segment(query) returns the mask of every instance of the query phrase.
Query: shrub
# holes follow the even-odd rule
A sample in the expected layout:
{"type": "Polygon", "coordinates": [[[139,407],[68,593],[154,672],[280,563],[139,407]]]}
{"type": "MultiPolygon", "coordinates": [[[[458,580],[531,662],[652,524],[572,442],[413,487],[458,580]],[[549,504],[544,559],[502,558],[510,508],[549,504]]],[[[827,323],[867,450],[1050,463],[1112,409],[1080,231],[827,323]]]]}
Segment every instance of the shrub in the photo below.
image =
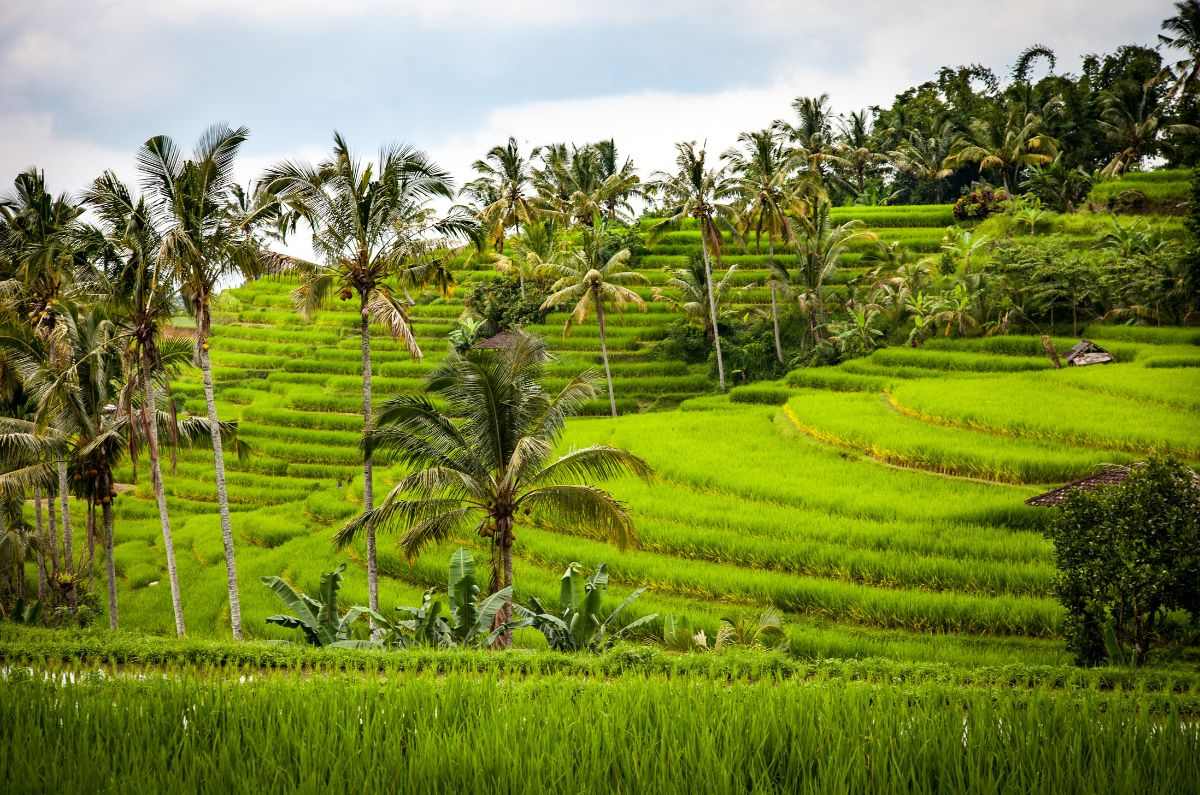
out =
{"type": "Polygon", "coordinates": [[[954,218],[959,221],[976,220],[981,220],[1003,209],[1004,204],[1010,197],[1006,190],[987,187],[978,187],[958,199],[955,203],[953,209],[954,218]]]}
{"type": "Polygon", "coordinates": [[[1076,490],[1070,495],[1047,532],[1053,542],[1058,571],[1054,590],[1068,613],[1063,626],[1068,645],[1080,664],[1095,664],[1103,661],[1143,663],[1158,638],[1170,610],[1187,610],[1195,620],[1200,614],[1200,487],[1192,470],[1172,459],[1153,458],[1146,464],[1133,466],[1120,484],[1092,491],[1076,490]]]}
{"type": "Polygon", "coordinates": [[[501,278],[478,284],[465,301],[465,306],[485,321],[486,333],[492,334],[519,326],[542,323],[548,313],[540,307],[547,294],[543,284],[534,280],[526,280],[522,298],[520,283],[516,279],[501,278]]]}

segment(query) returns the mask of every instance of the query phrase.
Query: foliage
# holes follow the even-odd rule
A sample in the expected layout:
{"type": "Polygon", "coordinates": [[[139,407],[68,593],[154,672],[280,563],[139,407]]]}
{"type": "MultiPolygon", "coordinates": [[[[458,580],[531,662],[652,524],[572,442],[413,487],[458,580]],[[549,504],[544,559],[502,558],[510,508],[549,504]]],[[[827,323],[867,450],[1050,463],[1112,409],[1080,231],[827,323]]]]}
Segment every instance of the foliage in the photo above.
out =
{"type": "Polygon", "coordinates": [[[973,189],[955,201],[953,212],[955,219],[959,221],[981,220],[1003,209],[1004,203],[1009,200],[1010,195],[1005,189],[994,189],[990,187],[981,186],[973,189]]]}
{"type": "Polygon", "coordinates": [[[492,334],[517,328],[527,324],[538,324],[544,321],[547,311],[542,305],[548,294],[546,283],[526,280],[523,291],[521,284],[515,279],[500,278],[485,281],[475,286],[465,301],[465,306],[476,315],[485,321],[487,330],[492,334]]]}
{"type": "Polygon", "coordinates": [[[331,646],[344,645],[350,642],[351,627],[359,618],[372,612],[367,608],[353,607],[340,616],[337,600],[346,564],[341,564],[335,569],[321,575],[318,599],[297,591],[279,576],[263,576],[261,582],[270,590],[291,610],[292,614],[279,614],[268,617],[266,622],[291,629],[301,629],[307,643],[314,646],[331,646]]]}
{"type": "Polygon", "coordinates": [[[1193,471],[1174,459],[1154,457],[1144,464],[1133,466],[1122,483],[1095,491],[1074,490],[1049,529],[1059,573],[1054,587],[1068,614],[1064,627],[1067,644],[1079,663],[1094,664],[1107,659],[1117,662],[1127,656],[1135,664],[1145,663],[1154,646],[1166,640],[1168,614],[1173,610],[1186,610],[1194,620],[1200,617],[1200,486],[1193,471]]]}
{"type": "Polygon", "coordinates": [[[516,612],[523,617],[528,624],[542,633],[550,649],[558,651],[602,651],[610,647],[617,641],[656,620],[658,614],[651,613],[637,618],[621,626],[617,621],[618,616],[644,592],[644,587],[635,590],[605,616],[602,610],[602,601],[608,585],[608,576],[605,564],[600,564],[592,575],[585,578],[581,564],[571,562],[560,579],[559,614],[551,613],[535,596],[530,599],[531,609],[517,608],[516,612]]]}

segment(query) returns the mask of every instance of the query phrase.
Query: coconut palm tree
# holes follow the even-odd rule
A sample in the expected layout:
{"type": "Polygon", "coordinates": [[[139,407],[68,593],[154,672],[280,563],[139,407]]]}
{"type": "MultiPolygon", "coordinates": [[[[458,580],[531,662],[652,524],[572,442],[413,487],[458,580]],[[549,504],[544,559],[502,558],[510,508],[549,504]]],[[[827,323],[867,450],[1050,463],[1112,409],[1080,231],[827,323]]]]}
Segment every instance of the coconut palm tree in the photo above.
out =
{"type": "Polygon", "coordinates": [[[686,218],[694,219],[699,226],[709,312],[714,331],[713,343],[715,348],[720,390],[725,391],[725,375],[716,307],[712,284],[712,259],[720,260],[722,237],[718,224],[722,220],[727,227],[733,210],[727,202],[736,196],[737,186],[733,178],[723,169],[708,169],[706,163],[706,150],[691,142],[677,144],[676,171],[672,173],[657,172],[652,183],[654,191],[663,198],[666,217],[652,228],[652,235],[680,225],[686,218]]]}
{"type": "Polygon", "coordinates": [[[989,115],[972,120],[966,132],[959,137],[952,153],[944,162],[944,167],[954,169],[969,163],[977,164],[981,172],[998,171],[1005,189],[1011,192],[1018,182],[1022,169],[1051,163],[1057,152],[1057,141],[1043,131],[1043,115],[1030,111],[1019,105],[1014,105],[1006,111],[997,110],[989,115]]]}
{"type": "Polygon", "coordinates": [[[1178,135],[1196,135],[1200,130],[1193,125],[1181,123],[1162,126],[1159,114],[1154,109],[1151,88],[1143,85],[1139,100],[1133,105],[1112,93],[1103,96],[1101,116],[1097,124],[1108,141],[1117,150],[1109,161],[1101,170],[1100,175],[1107,178],[1118,176],[1125,171],[1136,167],[1147,157],[1156,154],[1163,132],[1178,135]]]}
{"type": "MultiPolygon", "coordinates": [[[[112,260],[108,281],[112,289],[106,291],[129,365],[129,377],[137,384],[141,397],[141,427],[146,439],[153,487],[163,540],[176,632],[182,638],[186,630],[168,506],[165,495],[158,432],[157,392],[160,384],[165,386],[163,350],[166,329],[178,304],[174,281],[157,260],[161,241],[143,197],[134,200],[131,190],[112,172],[105,172],[84,195],[85,203],[94,210],[102,224],[101,234],[112,260]]],[[[129,446],[136,465],[137,443],[129,446]]],[[[175,347],[176,339],[166,344],[175,347]]]]}
{"type": "MultiPolygon", "coordinates": [[[[552,526],[603,532],[621,546],[636,542],[633,523],[624,506],[609,493],[592,484],[627,472],[648,478],[652,470],[643,460],[621,449],[599,445],[571,451],[551,459],[566,422],[596,392],[585,375],[573,379],[557,394],[547,394],[541,383],[546,355],[544,344],[529,335],[518,335],[510,348],[452,354],[429,376],[427,392],[442,399],[444,409],[434,404],[427,395],[403,395],[390,400],[381,408],[379,426],[366,437],[371,451],[403,465],[411,473],[395,485],[380,505],[348,523],[335,537],[342,548],[367,531],[404,531],[399,545],[408,556],[416,556],[427,545],[471,530],[490,542],[492,553],[491,593],[513,586],[512,551],[517,523],[523,515],[552,526]]],[[[511,598],[495,618],[497,628],[507,622],[512,612],[511,598]]],[[[498,644],[508,646],[511,637],[505,632],[498,644]]]]}
{"type": "Polygon", "coordinates": [[[872,118],[868,109],[856,112],[852,112],[841,120],[840,128],[835,145],[835,151],[841,159],[840,181],[848,187],[855,198],[862,196],[867,192],[869,178],[877,173],[879,165],[885,161],[886,157],[875,149],[872,118]]]}
{"type": "Polygon", "coordinates": [[[740,231],[744,238],[753,232],[756,247],[760,247],[761,239],[765,234],[768,246],[768,284],[770,291],[774,346],[777,360],[784,363],[776,292],[788,284],[787,268],[775,259],[775,241],[791,244],[791,228],[787,221],[786,208],[789,202],[789,179],[794,167],[793,157],[788,154],[776,131],[767,129],[756,132],[743,132],[737,139],[742,148],[729,150],[723,157],[727,160],[734,175],[742,203],[740,231]]]}
{"type": "Polygon", "coordinates": [[[773,124],[793,146],[797,164],[801,167],[802,174],[823,185],[831,167],[845,164],[834,146],[833,124],[836,117],[829,105],[829,94],[823,94],[817,97],[798,97],[791,103],[798,120],[794,125],[784,120],[778,120],[773,124]]]}
{"type": "Polygon", "coordinates": [[[820,199],[817,203],[794,204],[789,212],[792,229],[791,235],[797,252],[797,265],[795,272],[802,291],[802,303],[808,307],[810,333],[814,342],[820,342],[823,324],[824,285],[837,268],[841,257],[851,243],[859,239],[876,240],[877,236],[865,229],[861,221],[852,220],[836,226],[832,222],[830,202],[820,199]]]}
{"type": "Polygon", "coordinates": [[[491,230],[498,252],[504,252],[506,230],[513,227],[519,235],[522,224],[529,226],[540,214],[535,204],[530,159],[538,155],[539,150],[535,147],[528,158],[522,154],[518,142],[511,136],[505,144],[493,147],[483,158],[474,162],[472,167],[479,177],[463,188],[474,197],[488,196],[489,200],[480,208],[479,217],[486,227],[491,230]]]}
{"type": "MultiPolygon", "coordinates": [[[[157,257],[159,264],[179,288],[187,310],[196,320],[195,350],[201,371],[209,425],[220,426],[214,391],[209,344],[212,327],[212,296],[226,280],[263,273],[268,262],[247,224],[248,219],[239,215],[230,200],[235,159],[249,131],[218,124],[207,129],[201,136],[190,159],[184,159],[173,139],[161,135],[148,139],[136,156],[148,207],[161,239],[157,257]]],[[[211,434],[218,505],[227,577],[231,630],[235,640],[243,637],[234,543],[226,481],[222,434],[211,434]]]]}
{"type": "Polygon", "coordinates": [[[1164,32],[1158,35],[1159,44],[1167,47],[1184,51],[1185,57],[1170,65],[1172,83],[1171,96],[1176,99],[1192,90],[1200,80],[1200,0],[1183,0],[1175,3],[1176,14],[1162,22],[1161,28],[1164,32]]]}
{"type": "Polygon", "coordinates": [[[935,192],[935,201],[941,203],[946,180],[955,170],[946,166],[946,161],[951,155],[958,138],[958,130],[950,119],[943,119],[928,135],[916,129],[907,131],[907,135],[889,155],[898,170],[911,176],[920,182],[933,183],[935,192]]]}
{"type": "MultiPolygon", "coordinates": [[[[706,338],[711,345],[716,333],[708,308],[706,275],[702,259],[693,258],[685,268],[668,269],[669,277],[661,288],[653,288],[653,300],[666,302],[682,313],[690,322],[697,323],[704,329],[706,338]]],[[[729,267],[713,288],[718,318],[727,317],[729,313],[724,309],[725,297],[734,287],[734,275],[739,267],[735,264],[729,267]]]]}
{"type": "Polygon", "coordinates": [[[560,263],[546,264],[547,271],[558,278],[551,288],[551,293],[542,304],[542,309],[551,309],[570,302],[574,305],[564,324],[564,336],[575,325],[585,322],[590,312],[594,309],[597,319],[601,352],[612,416],[617,416],[617,412],[606,342],[606,304],[611,311],[623,312],[628,304],[645,311],[645,303],[639,295],[624,285],[647,282],[644,276],[632,270],[628,270],[631,253],[626,247],[606,258],[603,234],[594,228],[583,231],[581,247],[560,263]]]}
{"type": "MultiPolygon", "coordinates": [[[[63,315],[63,343],[69,353],[65,368],[46,358],[42,346],[10,337],[0,338],[0,343],[13,363],[23,385],[39,407],[34,422],[25,423],[9,420],[10,434],[25,437],[24,443],[31,448],[48,428],[56,443],[45,451],[65,459],[78,495],[86,501],[90,513],[100,505],[107,574],[109,626],[115,630],[118,620],[112,503],[117,494],[114,470],[144,439],[148,427],[189,443],[208,435],[211,427],[205,418],[174,419],[167,411],[147,417],[136,404],[143,391],[138,372],[125,366],[137,364],[126,357],[128,342],[122,339],[122,328],[110,319],[107,307],[99,304],[63,315]]],[[[181,339],[160,344],[160,372],[172,370],[191,356],[191,346],[181,339]]],[[[0,484],[5,492],[38,475],[35,467],[0,475],[0,484]]],[[[231,437],[232,427],[224,427],[225,435],[231,437]]]]}
{"type": "MultiPolygon", "coordinates": [[[[335,132],[332,156],[316,165],[286,161],[269,168],[261,181],[267,191],[307,222],[313,233],[313,247],[319,263],[288,258],[286,268],[300,276],[300,284],[293,296],[300,312],[309,317],[336,297],[345,300],[358,299],[362,364],[362,405],[364,436],[372,426],[371,322],[380,324],[394,337],[403,341],[413,359],[422,355],[410,323],[405,304],[394,292],[388,280],[408,279],[426,269],[445,253],[440,239],[447,235],[465,236],[471,225],[466,217],[458,213],[435,219],[428,204],[434,198],[451,199],[454,193],[452,178],[421,151],[400,144],[382,149],[375,163],[366,163],[355,157],[341,134],[335,132]]],[[[378,613],[378,569],[374,531],[370,528],[366,534],[369,606],[378,613]]],[[[366,447],[363,460],[363,508],[368,512],[374,508],[371,453],[366,447]]]]}
{"type": "MultiPolygon", "coordinates": [[[[46,357],[61,366],[67,361],[68,354],[63,342],[64,328],[62,319],[76,303],[87,299],[86,290],[91,253],[81,235],[79,221],[84,209],[64,194],[54,197],[47,191],[43,172],[31,169],[18,175],[14,181],[15,192],[0,201],[0,316],[7,322],[27,329],[32,336],[43,344],[46,357]]],[[[68,475],[65,460],[60,460],[57,471],[64,556],[68,563],[74,560],[73,535],[70,512],[68,475]]]]}
{"type": "Polygon", "coordinates": [[[600,175],[602,179],[600,191],[602,195],[600,202],[603,207],[603,217],[606,224],[618,221],[632,212],[631,199],[641,196],[640,180],[632,158],[627,157],[621,161],[614,139],[601,140],[591,146],[596,156],[600,175]]]}

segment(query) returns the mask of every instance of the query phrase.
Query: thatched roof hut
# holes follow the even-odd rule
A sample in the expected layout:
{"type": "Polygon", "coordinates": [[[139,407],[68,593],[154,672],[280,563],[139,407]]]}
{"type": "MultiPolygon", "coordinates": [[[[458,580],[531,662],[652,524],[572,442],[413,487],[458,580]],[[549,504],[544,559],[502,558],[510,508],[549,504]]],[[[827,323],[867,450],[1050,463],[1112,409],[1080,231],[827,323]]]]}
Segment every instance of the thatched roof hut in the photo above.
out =
{"type": "Polygon", "coordinates": [[[520,331],[507,330],[498,333],[490,337],[475,342],[472,347],[476,349],[489,349],[493,350],[513,348],[524,335],[520,331]]]}
{"type": "MultiPolygon", "coordinates": [[[[1024,504],[1040,507],[1056,507],[1064,503],[1071,494],[1077,491],[1092,491],[1122,483],[1139,464],[1129,466],[1113,465],[1106,465],[1093,475],[1073,481],[1054,489],[1027,499],[1024,504]]],[[[1200,475],[1193,471],[1192,478],[1200,487],[1200,475]]]]}
{"type": "Polygon", "coordinates": [[[1111,364],[1114,360],[1110,353],[1090,340],[1082,339],[1066,354],[1066,359],[1069,366],[1086,366],[1096,364],[1111,364]]]}

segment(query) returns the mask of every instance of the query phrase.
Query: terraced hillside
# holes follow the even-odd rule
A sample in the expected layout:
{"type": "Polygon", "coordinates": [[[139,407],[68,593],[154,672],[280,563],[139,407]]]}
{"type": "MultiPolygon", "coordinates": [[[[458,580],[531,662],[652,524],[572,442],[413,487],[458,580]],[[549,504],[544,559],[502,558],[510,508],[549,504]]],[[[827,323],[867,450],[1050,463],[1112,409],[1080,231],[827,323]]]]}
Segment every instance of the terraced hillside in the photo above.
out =
{"type": "MultiPolygon", "coordinates": [[[[521,530],[516,568],[518,598],[557,594],[557,576],[570,561],[608,562],[617,599],[641,584],[650,588],[637,607],[712,632],[722,616],[753,616],[769,605],[784,611],[791,648],[802,655],[991,663],[1067,661],[1057,637],[1062,611],[1048,595],[1052,570],[1049,545],[1037,529],[1045,514],[1022,504],[1043,485],[1085,474],[1100,463],[1129,461],[1151,449],[1168,446],[1193,460],[1199,459],[1200,340],[1194,331],[1096,327],[1087,331],[1114,351],[1122,363],[1083,370],[1051,371],[1035,338],[1012,337],[932,342],[926,350],[886,349],[839,367],[797,370],[784,382],[684,400],[680,410],[578,420],[569,428],[568,445],[605,441],[628,447],[653,463],[658,482],[618,481],[613,490],[633,509],[641,547],[621,552],[594,538],[534,526],[521,530]]],[[[303,587],[314,588],[319,573],[342,559],[329,545],[332,532],[359,505],[359,354],[352,313],[329,311],[306,323],[288,309],[289,284],[267,281],[230,291],[212,346],[222,415],[236,420],[252,454],[229,467],[246,627],[258,637],[285,637],[263,620],[277,608],[257,577],[281,573],[303,587]]],[[[226,620],[223,565],[207,448],[180,451],[177,471],[167,476],[189,630],[218,635],[226,620]]],[[[117,552],[124,626],[167,633],[172,627],[155,512],[145,471],[130,494],[118,501],[117,552]]],[[[646,314],[627,314],[613,330],[619,395],[643,408],[712,390],[705,372],[653,359],[647,349],[665,314],[654,304],[646,314]]],[[[445,353],[445,333],[460,309],[454,302],[418,305],[413,314],[426,359],[415,363],[392,342],[376,342],[376,397],[419,388],[421,374],[445,353]]],[[[383,605],[414,603],[425,586],[442,584],[447,553],[463,537],[408,562],[385,539],[381,552],[383,605]]],[[[563,379],[596,361],[586,328],[563,340],[553,316],[540,328],[560,356],[552,372],[563,379]]],[[[175,387],[191,409],[200,409],[198,379],[190,375],[175,387]]],[[[348,602],[365,602],[365,575],[347,577],[348,602]]],[[[380,469],[375,490],[387,489],[399,473],[380,469]]],[[[361,549],[348,554],[361,569],[361,549]]]]}

